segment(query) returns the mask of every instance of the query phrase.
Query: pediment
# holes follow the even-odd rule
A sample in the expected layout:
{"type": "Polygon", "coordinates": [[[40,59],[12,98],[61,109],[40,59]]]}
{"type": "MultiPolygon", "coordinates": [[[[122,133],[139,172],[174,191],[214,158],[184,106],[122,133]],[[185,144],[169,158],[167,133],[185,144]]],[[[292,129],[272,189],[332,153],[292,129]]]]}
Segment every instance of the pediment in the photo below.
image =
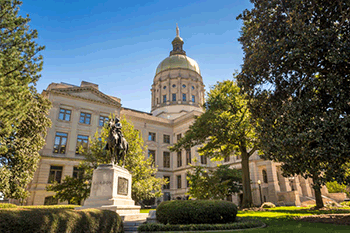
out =
{"type": "Polygon", "coordinates": [[[93,93],[90,91],[81,91],[79,92],[67,92],[67,94],[78,97],[91,100],[97,101],[105,103],[109,103],[111,101],[107,101],[106,99],[99,96],[94,93],[93,93]]]}
{"type": "Polygon", "coordinates": [[[76,98],[102,103],[113,105],[121,106],[120,102],[106,95],[98,90],[93,89],[95,88],[89,87],[78,87],[76,88],[72,88],[52,89],[51,91],[62,94],[76,98]]]}

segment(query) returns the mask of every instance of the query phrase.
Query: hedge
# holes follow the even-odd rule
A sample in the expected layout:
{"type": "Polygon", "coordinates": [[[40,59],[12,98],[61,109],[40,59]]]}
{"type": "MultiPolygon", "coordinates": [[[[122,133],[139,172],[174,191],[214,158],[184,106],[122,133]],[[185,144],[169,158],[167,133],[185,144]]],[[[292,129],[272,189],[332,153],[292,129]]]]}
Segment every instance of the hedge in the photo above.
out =
{"type": "Polygon", "coordinates": [[[60,208],[56,209],[50,208],[35,208],[31,209],[23,208],[18,208],[16,209],[0,209],[0,232],[8,233],[17,232],[25,233],[40,232],[70,232],[74,233],[97,232],[113,232],[120,233],[124,232],[121,217],[116,213],[111,211],[105,210],[89,209],[77,211],[69,209],[64,209],[60,208]]]}
{"type": "Polygon", "coordinates": [[[163,202],[157,207],[156,212],[156,217],[158,222],[165,224],[208,224],[227,223],[234,222],[236,218],[237,212],[237,206],[231,202],[218,200],[175,200],[163,202]]]}
{"type": "Polygon", "coordinates": [[[142,232],[163,231],[211,231],[225,230],[244,229],[260,227],[265,226],[263,225],[265,224],[260,221],[256,220],[244,220],[246,221],[241,220],[233,223],[223,224],[199,224],[177,225],[173,225],[167,224],[167,225],[156,223],[151,223],[140,225],[138,228],[138,232],[142,232]]]}
{"type": "Polygon", "coordinates": [[[17,208],[17,205],[13,204],[4,203],[0,203],[0,209],[11,208],[17,208]]]}

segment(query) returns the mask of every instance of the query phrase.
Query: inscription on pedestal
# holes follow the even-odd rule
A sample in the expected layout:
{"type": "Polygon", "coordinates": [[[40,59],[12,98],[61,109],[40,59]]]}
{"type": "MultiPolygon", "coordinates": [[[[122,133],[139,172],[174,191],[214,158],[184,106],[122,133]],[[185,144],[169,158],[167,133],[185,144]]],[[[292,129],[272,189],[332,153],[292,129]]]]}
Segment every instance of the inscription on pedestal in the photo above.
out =
{"type": "Polygon", "coordinates": [[[122,177],[118,177],[118,188],[117,193],[120,195],[128,195],[128,181],[127,179],[122,177]]]}

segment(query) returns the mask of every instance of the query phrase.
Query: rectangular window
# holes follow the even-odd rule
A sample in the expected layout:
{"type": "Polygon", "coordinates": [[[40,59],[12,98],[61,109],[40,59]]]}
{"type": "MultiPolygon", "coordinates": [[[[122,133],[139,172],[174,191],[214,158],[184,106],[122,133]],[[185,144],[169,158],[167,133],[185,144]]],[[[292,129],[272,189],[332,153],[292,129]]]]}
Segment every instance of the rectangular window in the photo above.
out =
{"type": "Polygon", "coordinates": [[[189,165],[191,162],[191,149],[189,148],[190,149],[186,149],[186,165],[189,165]]]}
{"type": "Polygon", "coordinates": [[[177,154],[177,167],[181,167],[182,165],[182,155],[181,151],[178,151],[177,154]]]}
{"type": "Polygon", "coordinates": [[[105,116],[100,116],[99,119],[99,126],[103,127],[105,123],[107,123],[109,120],[109,118],[105,116]]]}
{"type": "Polygon", "coordinates": [[[176,101],[176,94],[172,94],[172,101],[176,101]]]}
{"type": "Polygon", "coordinates": [[[224,160],[224,162],[229,162],[230,161],[230,157],[225,157],[224,160]]]}
{"type": "Polygon", "coordinates": [[[203,155],[199,157],[201,157],[201,164],[207,164],[207,157],[203,155]]]}
{"type": "Polygon", "coordinates": [[[74,153],[79,154],[79,149],[82,145],[82,147],[85,151],[88,147],[88,138],[89,138],[88,136],[78,135],[77,140],[76,148],[76,152],[74,153]]]}
{"type": "Polygon", "coordinates": [[[186,101],[186,94],[183,94],[183,99],[182,97],[183,101],[186,101]]]}
{"type": "Polygon", "coordinates": [[[181,175],[178,175],[177,178],[177,188],[180,189],[181,189],[182,185],[181,184],[181,175]]]}
{"type": "Polygon", "coordinates": [[[163,142],[169,144],[170,144],[170,135],[168,135],[164,134],[163,137],[163,142]]]}
{"type": "Polygon", "coordinates": [[[62,182],[61,181],[63,167],[61,166],[52,166],[51,165],[50,170],[49,176],[48,183],[54,183],[56,181],[58,183],[62,182]]]}
{"type": "Polygon", "coordinates": [[[89,125],[91,121],[91,114],[82,112],[81,111],[80,118],[79,122],[84,124],[88,124],[89,125]]]}
{"type": "Polygon", "coordinates": [[[73,168],[73,172],[72,176],[73,178],[77,178],[81,179],[83,175],[84,171],[81,169],[79,169],[76,167],[73,168]]]}
{"type": "Polygon", "coordinates": [[[178,143],[181,138],[183,136],[181,134],[177,134],[177,141],[178,143]]]}
{"type": "Polygon", "coordinates": [[[166,95],[163,95],[163,103],[166,103],[167,100],[166,95]]]}
{"type": "Polygon", "coordinates": [[[149,131],[148,140],[151,141],[156,141],[156,133],[150,132],[149,131]]]}
{"type": "Polygon", "coordinates": [[[170,189],[170,176],[164,176],[164,178],[167,182],[167,184],[163,185],[163,189],[170,189]]]}
{"type": "Polygon", "coordinates": [[[71,115],[71,110],[60,108],[59,116],[58,119],[66,121],[70,121],[71,115]]]}
{"type": "Polygon", "coordinates": [[[195,95],[192,95],[192,102],[195,102],[195,95]]]}
{"type": "Polygon", "coordinates": [[[65,133],[56,132],[55,140],[54,144],[53,153],[64,154],[65,154],[66,150],[67,139],[68,135],[69,134],[65,133]]]}
{"type": "Polygon", "coordinates": [[[163,167],[166,168],[170,168],[170,152],[163,152],[163,167]]]}
{"type": "Polygon", "coordinates": [[[155,162],[156,151],[154,150],[148,150],[148,158],[151,158],[152,160],[152,166],[154,166],[155,162]]]}

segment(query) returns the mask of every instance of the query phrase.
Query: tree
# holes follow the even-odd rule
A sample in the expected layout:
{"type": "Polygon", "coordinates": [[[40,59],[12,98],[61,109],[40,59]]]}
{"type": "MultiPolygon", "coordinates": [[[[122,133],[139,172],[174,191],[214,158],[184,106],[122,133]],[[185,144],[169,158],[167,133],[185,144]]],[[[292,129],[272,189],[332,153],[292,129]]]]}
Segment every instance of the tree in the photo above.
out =
{"type": "Polygon", "coordinates": [[[191,198],[202,199],[223,199],[230,195],[238,193],[243,189],[241,184],[242,180],[242,176],[241,172],[235,169],[231,169],[228,165],[222,165],[213,170],[207,170],[201,166],[193,166],[194,169],[193,172],[189,172],[187,175],[187,179],[189,182],[189,189],[188,193],[191,198]]]}
{"type": "Polygon", "coordinates": [[[30,102],[31,107],[27,113],[26,117],[20,124],[15,126],[13,125],[7,137],[2,138],[1,145],[7,148],[0,153],[0,190],[4,195],[7,198],[19,199],[22,204],[29,193],[26,189],[28,184],[32,179],[38,163],[40,159],[39,151],[45,143],[44,137],[45,137],[47,128],[50,126],[51,122],[47,117],[51,104],[46,98],[37,93],[35,89],[31,88],[32,97],[30,102]]]}
{"type": "Polygon", "coordinates": [[[320,189],[328,181],[346,182],[344,165],[350,158],[350,119],[349,115],[350,83],[349,75],[350,71],[350,38],[349,31],[350,3],[346,1],[280,1],[252,0],[254,7],[251,11],[246,10],[238,18],[243,19],[244,23],[240,40],[244,50],[244,62],[241,73],[237,77],[238,84],[250,99],[250,110],[259,123],[257,131],[261,144],[261,148],[264,152],[263,158],[281,162],[284,176],[299,174],[305,178],[312,177],[317,207],[324,207],[320,189]]]}
{"type": "Polygon", "coordinates": [[[57,193],[53,197],[61,201],[67,201],[72,204],[81,205],[82,201],[88,198],[90,194],[91,183],[93,171],[93,169],[90,164],[85,162],[81,162],[78,168],[80,172],[78,173],[77,177],[66,176],[59,185],[56,181],[53,185],[46,186],[46,191],[53,191],[57,193]]]}
{"type": "MultiPolygon", "coordinates": [[[[28,16],[25,18],[18,16],[19,7],[22,3],[17,0],[2,0],[0,8],[0,107],[0,140],[12,132],[12,127],[19,125],[22,121],[26,119],[27,113],[30,110],[32,102],[32,94],[30,85],[35,85],[40,77],[39,73],[42,69],[42,56],[37,54],[45,48],[36,44],[34,40],[38,35],[37,30],[30,30],[28,24],[30,20],[28,16]]],[[[0,149],[2,151],[6,150],[6,147],[1,146],[0,149]]]]}
{"type": "Polygon", "coordinates": [[[233,154],[242,156],[242,168],[243,174],[242,178],[243,186],[243,207],[247,207],[252,206],[252,198],[250,182],[249,163],[249,158],[257,149],[256,144],[257,144],[254,127],[251,121],[251,115],[247,106],[247,102],[244,95],[240,95],[240,89],[233,81],[227,80],[222,82],[218,82],[209,91],[207,100],[204,106],[206,111],[200,116],[194,122],[181,140],[171,148],[174,152],[184,148],[189,148],[200,144],[198,151],[200,155],[205,155],[209,157],[218,158],[228,157],[233,154]]]}
{"type": "MultiPolygon", "coordinates": [[[[153,166],[153,158],[149,158],[145,160],[145,152],[147,149],[142,138],[137,130],[134,129],[134,126],[123,117],[121,120],[123,134],[129,144],[129,150],[125,162],[125,167],[132,175],[132,198],[136,203],[140,203],[144,200],[162,196],[161,190],[162,185],[166,184],[166,179],[154,177],[157,169],[153,166]]],[[[85,161],[81,163],[81,166],[85,172],[81,179],[65,178],[61,184],[55,183],[47,188],[48,191],[56,191],[55,197],[61,200],[68,200],[71,202],[86,199],[90,193],[90,185],[92,178],[93,169],[97,168],[99,164],[111,163],[111,156],[109,151],[104,149],[109,132],[106,124],[101,130],[101,133],[96,132],[95,137],[89,141],[89,148],[85,151],[80,147],[81,154],[85,155],[85,161]],[[71,190],[76,189],[76,195],[72,195],[71,190]],[[75,184],[78,188],[73,187],[75,184]]]]}
{"type": "Polygon", "coordinates": [[[50,106],[50,102],[36,92],[35,85],[39,78],[42,67],[42,56],[37,54],[45,48],[36,44],[34,40],[38,34],[36,30],[30,30],[28,24],[30,20],[28,16],[25,18],[18,16],[19,7],[22,2],[15,0],[3,0],[0,6],[0,118],[0,190],[6,198],[20,199],[22,203],[29,193],[25,190],[27,185],[33,177],[39,158],[39,151],[44,144],[44,138],[46,133],[46,129],[50,126],[50,121],[47,117],[50,106]]]}

